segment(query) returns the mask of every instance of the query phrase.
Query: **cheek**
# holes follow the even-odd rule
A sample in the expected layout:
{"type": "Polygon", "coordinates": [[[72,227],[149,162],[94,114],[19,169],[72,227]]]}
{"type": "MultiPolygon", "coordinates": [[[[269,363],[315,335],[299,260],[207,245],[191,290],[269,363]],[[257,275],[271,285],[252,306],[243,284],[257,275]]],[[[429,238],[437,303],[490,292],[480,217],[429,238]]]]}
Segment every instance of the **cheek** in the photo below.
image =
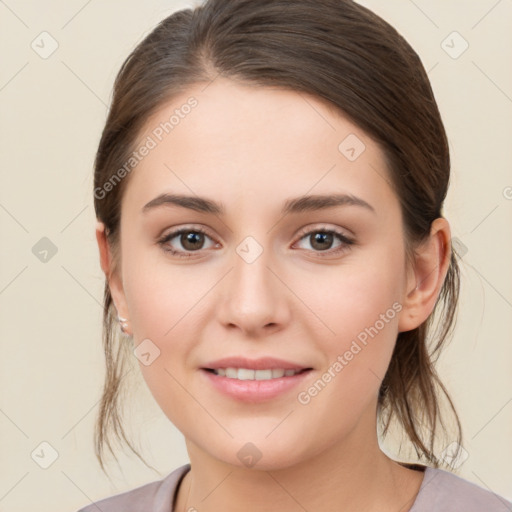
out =
{"type": "Polygon", "coordinates": [[[160,256],[156,259],[148,257],[141,253],[132,253],[123,264],[123,272],[125,276],[125,294],[129,305],[131,321],[135,339],[139,341],[145,338],[153,338],[157,340],[169,340],[173,337],[175,332],[187,327],[190,323],[190,318],[200,314],[202,298],[214,284],[213,276],[192,266],[178,265],[166,261],[164,256],[160,256]]]}
{"type": "Polygon", "coordinates": [[[364,339],[365,329],[376,325],[379,332],[383,331],[384,336],[398,326],[398,314],[401,309],[402,271],[399,260],[394,262],[392,257],[387,258],[381,257],[379,262],[358,262],[350,265],[342,266],[333,274],[325,274],[324,278],[316,281],[316,286],[309,288],[308,296],[305,301],[330,330],[333,348],[338,346],[339,340],[351,340],[360,335],[364,339]]]}
{"type": "Polygon", "coordinates": [[[337,336],[325,336],[318,342],[323,343],[323,350],[326,355],[326,362],[312,381],[298,391],[297,400],[304,415],[305,423],[312,423],[322,430],[326,440],[331,440],[348,434],[357,424],[366,411],[369,415],[376,405],[378,393],[390,362],[396,341],[398,321],[398,316],[401,306],[399,302],[391,303],[375,294],[363,304],[351,303],[341,304],[337,324],[333,323],[337,336]],[[324,424],[327,417],[329,424],[324,424]]]}
{"type": "Polygon", "coordinates": [[[199,319],[206,314],[203,309],[207,303],[203,298],[215,282],[214,276],[193,270],[192,266],[188,267],[168,264],[161,259],[158,263],[133,250],[129,257],[123,260],[124,289],[130,312],[130,323],[133,330],[134,348],[141,354],[150,354],[146,357],[139,357],[139,365],[141,373],[151,393],[167,417],[179,428],[185,428],[183,411],[190,409],[191,398],[186,389],[187,365],[188,357],[197,340],[197,327],[199,319]]]}
{"type": "Polygon", "coordinates": [[[332,388],[329,394],[334,393],[337,399],[350,404],[359,409],[367,399],[373,399],[387,370],[395,344],[398,332],[398,322],[401,310],[402,262],[400,255],[391,250],[387,254],[383,251],[380,258],[365,264],[340,267],[339,275],[319,288],[328,291],[321,294],[318,290],[310,295],[312,309],[317,308],[318,314],[329,328],[318,342],[322,344],[323,351],[327,356],[322,379],[332,388]],[[340,384],[331,386],[330,382],[335,381],[340,384]]]}

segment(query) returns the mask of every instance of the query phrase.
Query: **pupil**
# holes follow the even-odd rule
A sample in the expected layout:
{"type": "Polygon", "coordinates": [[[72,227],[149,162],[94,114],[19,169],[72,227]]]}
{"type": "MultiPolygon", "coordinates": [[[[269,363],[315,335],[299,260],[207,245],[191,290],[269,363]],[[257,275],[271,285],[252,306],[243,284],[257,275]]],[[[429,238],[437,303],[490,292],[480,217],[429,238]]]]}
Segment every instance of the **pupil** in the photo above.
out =
{"type": "Polygon", "coordinates": [[[316,233],[314,236],[314,241],[313,245],[314,247],[315,243],[320,242],[319,247],[320,249],[324,249],[332,243],[332,234],[326,233],[316,233]]]}
{"type": "Polygon", "coordinates": [[[185,243],[183,243],[183,247],[190,249],[196,249],[197,247],[201,245],[201,244],[197,242],[201,242],[202,234],[200,233],[190,232],[185,235],[185,243]],[[190,244],[189,248],[186,244],[190,244]]]}

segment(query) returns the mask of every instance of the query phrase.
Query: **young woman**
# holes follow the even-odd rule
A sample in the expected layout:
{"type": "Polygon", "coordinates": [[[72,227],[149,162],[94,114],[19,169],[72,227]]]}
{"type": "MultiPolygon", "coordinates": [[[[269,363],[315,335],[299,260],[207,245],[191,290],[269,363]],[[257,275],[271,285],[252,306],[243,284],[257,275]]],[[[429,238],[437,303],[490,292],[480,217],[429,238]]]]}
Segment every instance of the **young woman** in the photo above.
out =
{"type": "Polygon", "coordinates": [[[441,468],[458,455],[462,433],[455,410],[432,364],[453,326],[459,287],[457,257],[451,247],[450,226],[441,213],[449,182],[450,166],[447,138],[428,79],[417,54],[391,26],[362,6],[347,0],[209,0],[198,8],[173,13],[146,37],[125,62],[115,82],[113,101],[97,153],[94,192],[101,266],[105,274],[104,340],[107,374],[96,435],[99,464],[111,430],[127,442],[117,408],[122,376],[134,353],[145,381],[164,414],[185,436],[190,463],[171,472],[166,478],[86,506],[82,511],[316,511],[415,512],[452,510],[502,512],[512,509],[506,500],[441,468]],[[411,463],[392,459],[378,444],[393,424],[402,428],[418,456],[411,463]],[[441,419],[442,397],[451,408],[454,429],[441,419]],[[432,333],[434,312],[440,323],[432,333]]]}

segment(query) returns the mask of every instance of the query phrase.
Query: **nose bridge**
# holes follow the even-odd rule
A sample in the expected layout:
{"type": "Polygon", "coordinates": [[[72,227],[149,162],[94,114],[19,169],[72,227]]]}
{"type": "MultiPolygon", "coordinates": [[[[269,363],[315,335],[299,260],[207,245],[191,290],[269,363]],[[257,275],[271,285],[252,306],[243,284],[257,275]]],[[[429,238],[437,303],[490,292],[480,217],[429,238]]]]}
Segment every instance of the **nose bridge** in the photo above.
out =
{"type": "Polygon", "coordinates": [[[274,266],[275,259],[269,246],[267,238],[260,243],[254,236],[247,236],[235,249],[232,260],[233,267],[225,284],[222,303],[221,316],[223,323],[236,325],[243,330],[256,330],[270,324],[280,324],[286,320],[286,304],[285,289],[270,269],[274,266]]]}
{"type": "Polygon", "coordinates": [[[231,286],[233,294],[240,301],[244,308],[261,309],[264,304],[272,300],[274,293],[274,287],[273,276],[268,267],[271,266],[273,258],[267,243],[264,244],[259,242],[252,236],[248,236],[236,247],[236,255],[233,259],[234,266],[231,286]]]}

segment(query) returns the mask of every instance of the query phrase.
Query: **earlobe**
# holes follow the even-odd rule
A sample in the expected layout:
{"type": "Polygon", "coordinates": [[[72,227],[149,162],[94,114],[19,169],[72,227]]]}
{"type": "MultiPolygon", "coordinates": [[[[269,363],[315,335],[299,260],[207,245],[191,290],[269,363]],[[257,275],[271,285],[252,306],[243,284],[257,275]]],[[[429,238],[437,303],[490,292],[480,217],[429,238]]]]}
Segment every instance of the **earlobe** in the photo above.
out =
{"type": "Polygon", "coordinates": [[[409,331],[418,327],[427,319],[433,310],[445,279],[449,267],[451,256],[450,229],[448,221],[442,217],[433,221],[429,238],[416,249],[413,266],[408,275],[402,312],[399,321],[399,332],[409,331]]]}

